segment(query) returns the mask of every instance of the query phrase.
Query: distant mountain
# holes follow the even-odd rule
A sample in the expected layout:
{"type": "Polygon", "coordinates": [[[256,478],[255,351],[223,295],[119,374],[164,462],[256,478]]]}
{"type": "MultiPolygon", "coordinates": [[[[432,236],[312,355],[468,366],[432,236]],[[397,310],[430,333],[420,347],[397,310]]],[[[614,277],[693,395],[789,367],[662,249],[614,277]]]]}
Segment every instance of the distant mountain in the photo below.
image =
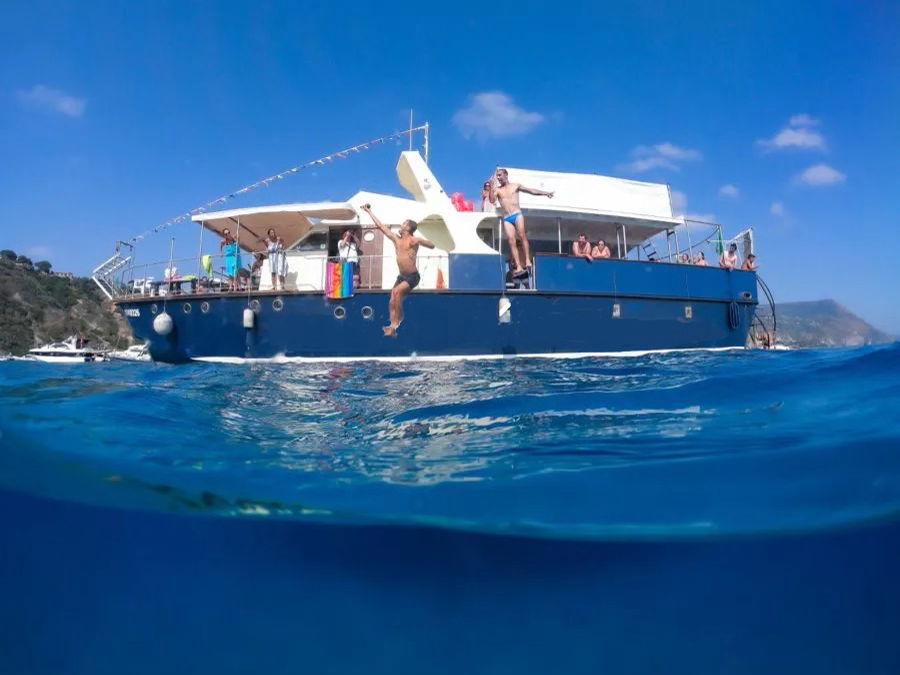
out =
{"type": "MultiPolygon", "coordinates": [[[[893,337],[875,328],[835,301],[828,299],[824,300],[776,304],[777,332],[777,342],[789,346],[808,347],[857,346],[871,344],[893,342],[893,337]]],[[[770,309],[761,305],[757,314],[771,331],[772,321],[770,309]]]]}
{"type": "Polygon", "coordinates": [[[28,260],[16,261],[0,255],[0,353],[24,354],[30,348],[76,335],[86,339],[91,346],[99,347],[128,346],[131,342],[130,332],[126,323],[116,314],[91,280],[64,275],[53,275],[47,262],[43,272],[28,260]]]}

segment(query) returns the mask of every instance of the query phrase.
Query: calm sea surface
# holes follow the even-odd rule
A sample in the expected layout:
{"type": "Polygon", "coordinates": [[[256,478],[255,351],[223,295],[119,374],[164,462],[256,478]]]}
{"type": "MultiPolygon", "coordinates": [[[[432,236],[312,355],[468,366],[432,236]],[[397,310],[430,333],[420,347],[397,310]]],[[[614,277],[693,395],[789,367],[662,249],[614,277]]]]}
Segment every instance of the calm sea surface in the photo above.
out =
{"type": "Polygon", "coordinates": [[[900,662],[900,344],[855,350],[658,355],[633,358],[242,366],[0,363],[0,674],[317,673],[723,673],[898,674],[900,662]]]}

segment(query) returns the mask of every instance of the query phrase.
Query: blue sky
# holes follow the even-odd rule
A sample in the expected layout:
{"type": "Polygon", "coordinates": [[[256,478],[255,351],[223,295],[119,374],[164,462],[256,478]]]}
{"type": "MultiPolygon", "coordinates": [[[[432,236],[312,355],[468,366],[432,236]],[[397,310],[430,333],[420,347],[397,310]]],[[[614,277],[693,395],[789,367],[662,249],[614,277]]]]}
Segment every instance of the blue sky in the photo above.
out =
{"type": "MultiPolygon", "coordinates": [[[[753,225],[763,274],[780,301],[833,297],[883,329],[900,335],[900,271],[897,255],[900,185],[900,3],[887,0],[791,2],[465,3],[393,3],[377,4],[279,2],[19,2],[5,5],[0,35],[0,146],[5,152],[0,190],[4,211],[0,245],[83,275],[112,252],[113,243],[276,171],[404,127],[411,107],[432,125],[432,166],[445,188],[472,196],[495,163],[539,169],[596,172],[670,183],[683,212],[715,218],[731,233],[753,225]]],[[[360,188],[401,194],[393,172],[398,147],[394,145],[292,177],[231,203],[234,207],[268,202],[346,198],[360,188]]],[[[189,256],[197,242],[190,225],[171,228],[177,251],[189,256]]],[[[165,257],[170,237],[164,233],[138,251],[143,260],[165,257]]]]}

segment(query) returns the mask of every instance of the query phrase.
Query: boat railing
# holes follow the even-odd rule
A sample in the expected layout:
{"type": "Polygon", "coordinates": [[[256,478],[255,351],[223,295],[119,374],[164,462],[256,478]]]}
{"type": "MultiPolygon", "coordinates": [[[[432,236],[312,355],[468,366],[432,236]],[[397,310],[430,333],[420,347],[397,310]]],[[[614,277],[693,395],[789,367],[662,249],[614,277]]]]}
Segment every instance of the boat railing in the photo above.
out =
{"type": "MultiPolygon", "coordinates": [[[[289,292],[324,292],[328,284],[329,263],[347,262],[336,256],[319,256],[286,252],[288,263],[283,289],[278,278],[273,279],[268,261],[261,260],[259,265],[248,264],[248,260],[255,261],[253,254],[242,254],[235,279],[227,273],[234,262],[219,254],[168,260],[127,266],[111,287],[116,298],[237,292],[273,292],[281,290],[289,292]]],[[[377,290],[392,287],[397,274],[396,255],[392,254],[360,256],[352,268],[353,290],[377,290]]],[[[447,286],[448,269],[446,253],[433,254],[418,254],[416,262],[422,281],[421,288],[439,289],[447,286]]]]}

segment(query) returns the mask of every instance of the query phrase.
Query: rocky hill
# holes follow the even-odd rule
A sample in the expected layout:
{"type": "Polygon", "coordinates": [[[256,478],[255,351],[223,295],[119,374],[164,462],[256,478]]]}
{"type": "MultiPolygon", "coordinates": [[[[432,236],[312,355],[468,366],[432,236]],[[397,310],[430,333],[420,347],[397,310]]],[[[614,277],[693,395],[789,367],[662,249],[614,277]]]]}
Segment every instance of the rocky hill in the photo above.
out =
{"type": "Polygon", "coordinates": [[[0,354],[8,353],[19,355],[36,346],[63,339],[76,334],[88,340],[90,345],[108,347],[130,345],[130,334],[127,324],[116,314],[91,280],[52,275],[49,263],[33,264],[27,259],[11,259],[9,255],[0,256],[0,354]]]}
{"type": "MultiPolygon", "coordinates": [[[[875,328],[835,301],[828,299],[815,301],[784,303],[776,304],[777,328],[777,339],[779,343],[797,347],[819,347],[856,346],[894,341],[893,337],[875,328]]],[[[760,306],[759,314],[765,325],[771,328],[771,314],[767,307],[760,306]]]]}

